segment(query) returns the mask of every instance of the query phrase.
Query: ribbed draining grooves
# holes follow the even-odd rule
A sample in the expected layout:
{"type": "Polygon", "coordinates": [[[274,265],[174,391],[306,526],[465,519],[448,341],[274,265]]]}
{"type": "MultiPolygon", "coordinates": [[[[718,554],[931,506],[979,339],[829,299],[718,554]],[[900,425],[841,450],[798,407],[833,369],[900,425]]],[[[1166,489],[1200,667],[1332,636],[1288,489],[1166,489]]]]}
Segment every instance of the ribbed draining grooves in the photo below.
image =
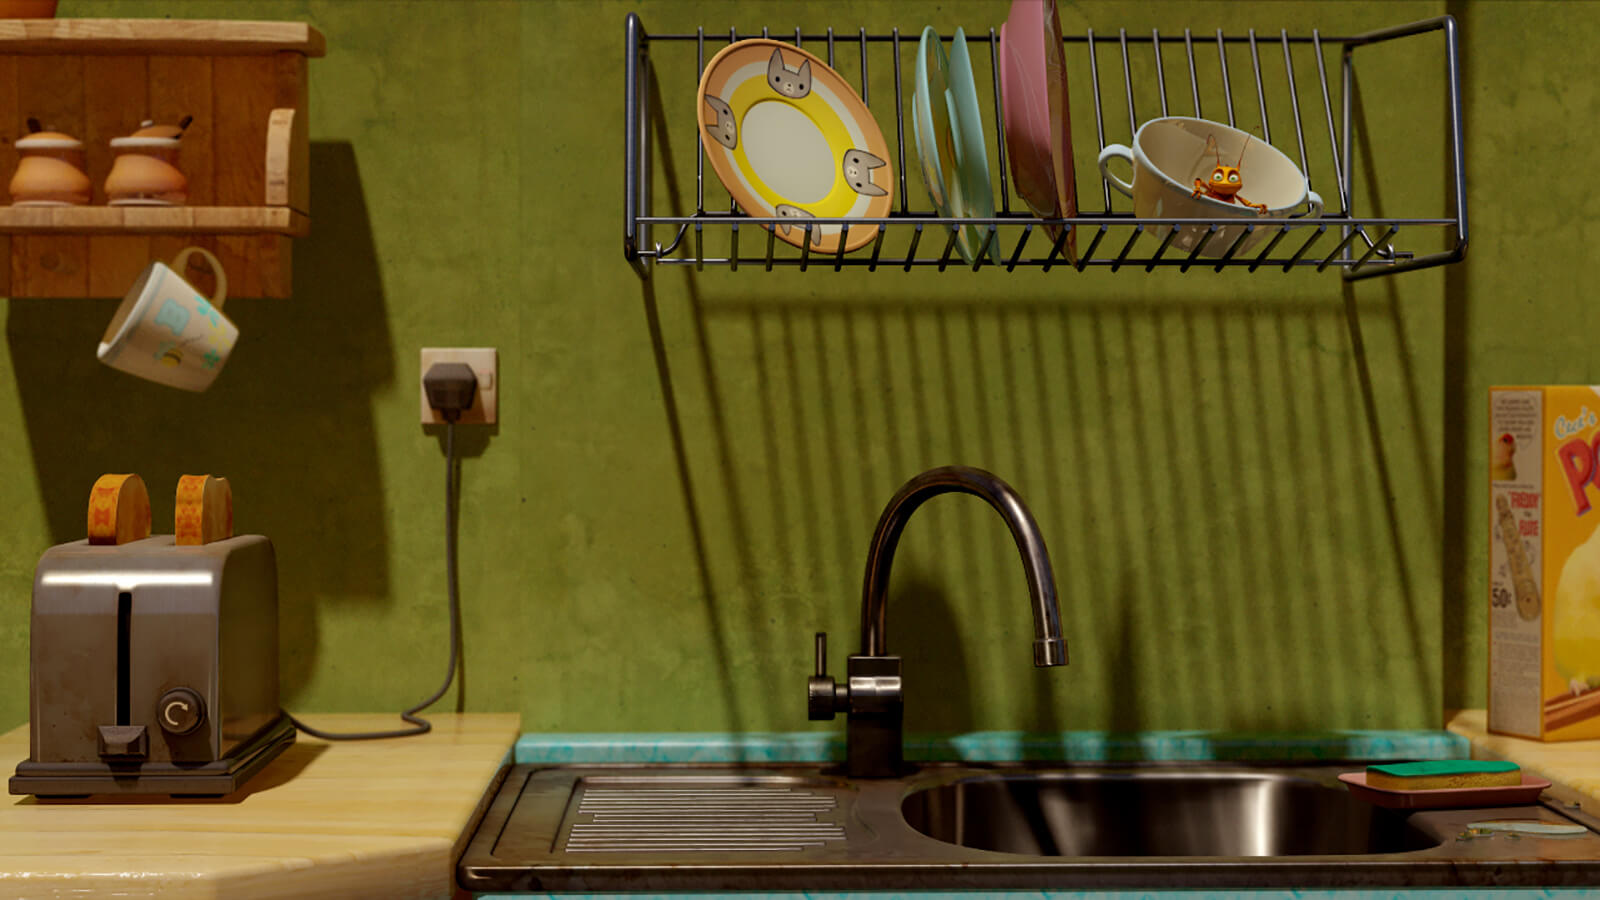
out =
{"type": "Polygon", "coordinates": [[[588,820],[574,823],[563,849],[570,852],[798,851],[845,839],[842,824],[818,821],[818,816],[835,810],[836,798],[787,788],[732,786],[706,786],[691,788],[585,788],[577,813],[588,820]]]}

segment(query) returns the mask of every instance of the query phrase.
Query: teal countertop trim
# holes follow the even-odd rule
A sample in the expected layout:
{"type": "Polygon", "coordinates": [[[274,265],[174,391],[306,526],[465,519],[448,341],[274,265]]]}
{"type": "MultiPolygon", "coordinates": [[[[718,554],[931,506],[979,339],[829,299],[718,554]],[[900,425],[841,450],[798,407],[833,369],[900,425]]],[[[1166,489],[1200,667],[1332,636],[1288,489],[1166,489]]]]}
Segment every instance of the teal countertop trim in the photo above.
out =
{"type": "MultiPolygon", "coordinates": [[[[1390,887],[1382,890],[1335,890],[1331,889],[1299,890],[1012,890],[972,892],[947,892],[943,894],[897,894],[893,892],[867,892],[799,894],[581,894],[587,900],[900,900],[975,900],[994,896],[1002,900],[1236,900],[1388,900],[1553,900],[1577,900],[1595,897],[1594,889],[1574,889],[1570,887],[1518,887],[1514,889],[1405,889],[1390,887]]],[[[477,900],[524,900],[541,897],[580,897],[575,894],[477,894],[477,900]]]]}
{"type": "MultiPolygon", "coordinates": [[[[1269,734],[1189,730],[1120,734],[1091,731],[1068,732],[1052,735],[1004,731],[980,732],[949,736],[907,736],[904,745],[906,758],[913,761],[1039,762],[1418,760],[1470,757],[1470,741],[1447,731],[1394,731],[1362,730],[1269,734]]],[[[538,764],[788,762],[834,762],[844,760],[844,736],[835,732],[794,732],[788,733],[524,734],[515,745],[516,762],[538,764]]]]}

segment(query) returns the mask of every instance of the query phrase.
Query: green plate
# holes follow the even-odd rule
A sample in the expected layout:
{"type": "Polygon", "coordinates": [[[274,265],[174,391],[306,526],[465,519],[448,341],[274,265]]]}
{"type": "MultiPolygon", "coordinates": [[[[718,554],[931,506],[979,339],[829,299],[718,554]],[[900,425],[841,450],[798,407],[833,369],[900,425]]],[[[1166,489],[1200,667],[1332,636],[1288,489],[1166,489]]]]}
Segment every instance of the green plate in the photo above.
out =
{"type": "MultiPolygon", "coordinates": [[[[989,181],[982,121],[963,30],[957,29],[953,54],[948,57],[934,28],[926,26],[919,42],[913,103],[913,128],[924,183],[940,217],[954,218],[993,216],[993,192],[989,181]]],[[[979,257],[988,230],[966,225],[958,231],[956,249],[969,264],[979,257]]],[[[998,238],[991,247],[991,260],[998,251],[998,238]]]]}

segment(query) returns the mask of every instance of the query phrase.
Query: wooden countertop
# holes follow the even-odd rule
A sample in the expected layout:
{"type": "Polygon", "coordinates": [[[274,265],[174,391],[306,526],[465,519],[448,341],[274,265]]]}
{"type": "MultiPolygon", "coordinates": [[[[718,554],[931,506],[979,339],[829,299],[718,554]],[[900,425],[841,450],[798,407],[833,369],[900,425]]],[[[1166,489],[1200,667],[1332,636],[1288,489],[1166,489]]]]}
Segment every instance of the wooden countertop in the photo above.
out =
{"type": "Polygon", "coordinates": [[[1448,730],[1471,740],[1473,759],[1507,760],[1517,763],[1524,771],[1551,781],[1554,786],[1548,793],[1563,801],[1580,803],[1585,813],[1600,817],[1600,740],[1545,742],[1487,732],[1486,709],[1461,710],[1449,717],[1448,730]]]}
{"type": "MultiPolygon", "coordinates": [[[[521,730],[518,714],[424,714],[434,725],[431,733],[418,737],[372,741],[328,742],[303,735],[237,793],[221,799],[142,803],[118,799],[40,802],[30,796],[0,795],[0,900],[106,896],[133,898],[450,898],[456,894],[453,866],[521,730]]],[[[336,732],[397,728],[406,725],[390,713],[303,716],[309,726],[336,732]]],[[[0,777],[9,777],[28,753],[27,725],[0,736],[0,777]]]]}

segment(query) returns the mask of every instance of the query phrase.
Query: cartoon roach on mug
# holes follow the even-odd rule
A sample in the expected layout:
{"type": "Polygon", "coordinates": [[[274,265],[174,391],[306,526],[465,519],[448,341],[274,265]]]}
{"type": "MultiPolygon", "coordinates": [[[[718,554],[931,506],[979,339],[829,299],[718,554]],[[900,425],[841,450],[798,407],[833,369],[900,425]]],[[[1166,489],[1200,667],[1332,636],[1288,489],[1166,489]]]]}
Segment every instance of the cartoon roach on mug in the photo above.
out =
{"type": "Polygon", "coordinates": [[[1247,136],[1238,161],[1235,166],[1227,166],[1222,163],[1218,146],[1213,135],[1207,138],[1206,151],[1215,154],[1218,163],[1211,172],[1209,181],[1195,178],[1192,197],[1198,198],[1203,195],[1225,203],[1236,202],[1256,209],[1258,214],[1265,215],[1268,210],[1266,205],[1249,201],[1239,194],[1243,184],[1241,168],[1244,151],[1248,146],[1251,136],[1247,136]]]}

